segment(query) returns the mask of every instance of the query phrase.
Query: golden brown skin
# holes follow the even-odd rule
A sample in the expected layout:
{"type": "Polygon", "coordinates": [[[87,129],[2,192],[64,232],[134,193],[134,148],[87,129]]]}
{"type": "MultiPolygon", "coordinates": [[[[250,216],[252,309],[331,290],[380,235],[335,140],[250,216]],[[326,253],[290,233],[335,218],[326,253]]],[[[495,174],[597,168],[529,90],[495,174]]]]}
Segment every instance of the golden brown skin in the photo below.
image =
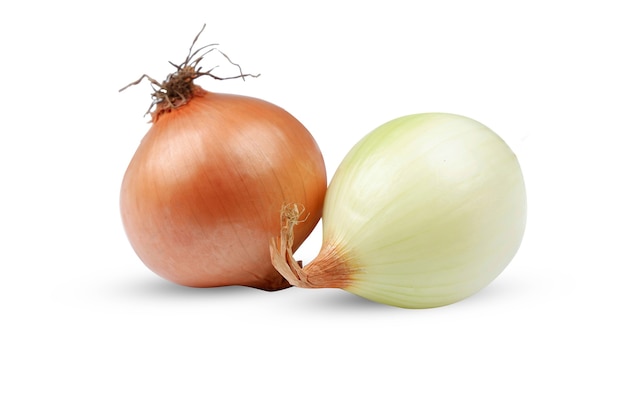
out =
{"type": "Polygon", "coordinates": [[[153,124],[138,148],[123,179],[120,203],[123,223],[130,242],[137,254],[147,267],[164,278],[185,286],[206,287],[241,285],[273,290],[291,286],[272,266],[269,250],[270,239],[280,233],[282,205],[296,202],[304,207],[309,217],[295,230],[294,251],[311,232],[320,219],[327,182],[324,162],[317,143],[303,125],[286,111],[268,102],[248,97],[207,92],[198,88],[194,96],[185,104],[169,111],[157,111],[153,124]]]}

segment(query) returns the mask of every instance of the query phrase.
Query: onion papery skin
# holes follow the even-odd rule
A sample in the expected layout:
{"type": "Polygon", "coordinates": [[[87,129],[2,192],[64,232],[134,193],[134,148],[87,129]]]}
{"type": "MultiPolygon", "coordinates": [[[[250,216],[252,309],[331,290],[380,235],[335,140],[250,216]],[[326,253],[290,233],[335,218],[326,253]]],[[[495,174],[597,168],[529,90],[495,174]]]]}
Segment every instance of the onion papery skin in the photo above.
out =
{"type": "Polygon", "coordinates": [[[407,308],[426,308],[443,306],[459,301],[479,291],[497,277],[511,261],[521,244],[526,222],[526,193],[521,169],[515,154],[498,135],[478,122],[462,116],[443,113],[429,113],[406,116],[393,120],[377,128],[357,143],[340,164],[327,190],[323,216],[323,239],[321,253],[300,271],[291,262],[292,275],[289,270],[283,273],[294,285],[316,288],[340,288],[376,302],[407,308]]]}
{"type": "Polygon", "coordinates": [[[153,123],[140,144],[128,167],[122,182],[120,202],[123,224],[132,247],[146,266],[160,276],[179,284],[194,287],[208,287],[240,285],[270,290],[282,289],[290,286],[271,265],[267,242],[280,226],[279,214],[284,203],[296,202],[307,208],[308,217],[294,238],[294,246],[299,246],[314,228],[321,216],[327,181],[324,162],[318,145],[308,130],[293,116],[278,106],[256,98],[208,92],[196,86],[194,94],[184,105],[167,111],[158,108],[153,116],[153,123]]]}

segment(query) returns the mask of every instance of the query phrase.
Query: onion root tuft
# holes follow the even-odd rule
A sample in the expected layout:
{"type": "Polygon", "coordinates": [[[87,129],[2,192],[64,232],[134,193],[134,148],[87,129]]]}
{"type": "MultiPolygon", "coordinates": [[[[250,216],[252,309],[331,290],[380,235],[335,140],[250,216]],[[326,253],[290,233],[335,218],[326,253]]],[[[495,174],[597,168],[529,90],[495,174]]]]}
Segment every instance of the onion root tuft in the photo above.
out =
{"type": "Polygon", "coordinates": [[[244,79],[248,77],[257,77],[261,74],[254,74],[244,73],[239,65],[235,63],[223,52],[217,48],[218,44],[209,44],[194,50],[195,45],[200,35],[205,30],[205,23],[200,31],[193,40],[187,56],[181,64],[177,65],[170,61],[169,63],[176,68],[176,71],[168,75],[164,81],[159,82],[145,73],[135,81],[118,90],[121,92],[131,86],[139,84],[143,79],[147,79],[153,87],[152,102],[146,113],[152,115],[152,122],[156,121],[160,115],[184,105],[195,95],[198,90],[193,81],[202,76],[209,76],[215,80],[244,79]],[[201,61],[212,52],[218,52],[231,64],[237,67],[239,71],[238,75],[227,77],[216,76],[213,72],[219,65],[214,66],[205,72],[200,65],[201,61]],[[156,105],[156,111],[151,111],[156,105]]]}

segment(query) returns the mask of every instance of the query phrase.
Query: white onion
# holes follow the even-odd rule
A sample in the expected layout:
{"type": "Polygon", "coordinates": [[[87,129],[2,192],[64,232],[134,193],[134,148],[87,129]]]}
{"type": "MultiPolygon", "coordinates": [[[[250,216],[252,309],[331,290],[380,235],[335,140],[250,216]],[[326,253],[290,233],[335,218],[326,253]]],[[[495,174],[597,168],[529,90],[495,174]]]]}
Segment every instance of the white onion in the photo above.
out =
{"type": "Polygon", "coordinates": [[[499,275],[510,262],[520,246],[526,223],[526,194],[521,170],[516,156],[500,137],[482,124],[463,116],[441,113],[429,113],[401,117],[382,125],[363,138],[345,157],[332,179],[324,202],[322,248],[318,256],[302,269],[294,260],[289,247],[289,237],[299,220],[300,207],[292,204],[283,213],[283,230],[280,238],[271,244],[274,267],[294,286],[317,288],[340,288],[374,301],[406,308],[423,308],[441,306],[459,301],[479,291],[499,275]]]}

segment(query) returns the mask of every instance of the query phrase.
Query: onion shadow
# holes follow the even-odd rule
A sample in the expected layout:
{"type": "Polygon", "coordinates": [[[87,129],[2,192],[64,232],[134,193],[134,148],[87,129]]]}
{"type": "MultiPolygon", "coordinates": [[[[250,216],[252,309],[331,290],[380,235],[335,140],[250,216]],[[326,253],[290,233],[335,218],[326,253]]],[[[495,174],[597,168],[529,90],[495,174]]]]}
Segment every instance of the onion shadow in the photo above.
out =
{"type": "Polygon", "coordinates": [[[314,289],[305,291],[310,291],[318,293],[304,299],[298,301],[299,306],[308,310],[329,311],[342,312],[365,311],[397,310],[397,307],[381,304],[340,289],[314,289]]]}
{"type": "Polygon", "coordinates": [[[228,286],[204,288],[190,287],[174,283],[154,275],[139,277],[129,278],[128,283],[118,290],[128,296],[149,299],[200,299],[246,297],[263,290],[242,286],[228,286]]]}

